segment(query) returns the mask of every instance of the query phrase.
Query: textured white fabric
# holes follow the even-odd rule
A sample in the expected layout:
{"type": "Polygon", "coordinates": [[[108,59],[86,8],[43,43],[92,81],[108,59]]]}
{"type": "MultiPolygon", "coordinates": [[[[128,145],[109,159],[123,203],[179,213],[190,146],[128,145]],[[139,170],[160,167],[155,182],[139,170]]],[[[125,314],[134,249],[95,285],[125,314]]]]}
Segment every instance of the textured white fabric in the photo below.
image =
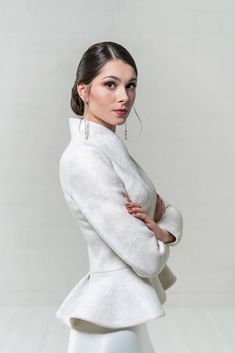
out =
{"type": "Polygon", "coordinates": [[[169,257],[170,246],[177,244],[182,236],[183,222],[182,213],[165,199],[166,210],[158,224],[175,235],[176,239],[174,243],[165,244],[156,238],[153,232],[149,230],[143,221],[130,214],[126,209],[124,195],[128,194],[131,200],[141,205],[150,217],[154,216],[156,201],[156,190],[154,184],[145,172],[129,153],[124,143],[118,135],[102,125],[89,120],[89,138],[85,140],[85,121],[80,118],[69,118],[71,139],[60,160],[59,171],[60,181],[66,202],[77,221],[88,246],[89,264],[89,271],[78,283],[67,296],[56,312],[56,317],[68,326],[72,328],[76,318],[83,319],[108,328],[120,328],[139,324],[153,318],[165,315],[162,305],[166,300],[165,290],[176,281],[176,277],[166,263],[169,257]]]}

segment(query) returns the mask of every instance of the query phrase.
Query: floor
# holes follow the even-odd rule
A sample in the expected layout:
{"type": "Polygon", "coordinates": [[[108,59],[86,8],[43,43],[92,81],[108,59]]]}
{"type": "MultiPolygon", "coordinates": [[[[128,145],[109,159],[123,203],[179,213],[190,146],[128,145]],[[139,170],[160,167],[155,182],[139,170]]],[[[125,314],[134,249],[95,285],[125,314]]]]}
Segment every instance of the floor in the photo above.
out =
{"type": "MultiPolygon", "coordinates": [[[[213,306],[200,308],[165,307],[167,315],[158,319],[148,321],[148,326],[151,339],[154,347],[157,353],[235,353],[235,307],[229,307],[213,306]]],[[[57,320],[54,316],[56,309],[55,307],[23,307],[18,306],[10,307],[0,307],[0,353],[66,353],[68,340],[69,329],[57,320]]]]}

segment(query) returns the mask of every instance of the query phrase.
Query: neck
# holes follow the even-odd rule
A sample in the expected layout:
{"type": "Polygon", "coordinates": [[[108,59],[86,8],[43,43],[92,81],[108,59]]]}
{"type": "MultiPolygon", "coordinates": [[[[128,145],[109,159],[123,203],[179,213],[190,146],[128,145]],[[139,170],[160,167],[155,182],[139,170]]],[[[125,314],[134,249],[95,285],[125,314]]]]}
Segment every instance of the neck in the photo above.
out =
{"type": "Polygon", "coordinates": [[[92,121],[98,124],[102,125],[107,128],[111,130],[111,131],[115,133],[116,131],[116,125],[114,125],[110,124],[103,120],[99,118],[92,116],[83,115],[83,117],[81,118],[88,120],[88,121],[92,121]]]}

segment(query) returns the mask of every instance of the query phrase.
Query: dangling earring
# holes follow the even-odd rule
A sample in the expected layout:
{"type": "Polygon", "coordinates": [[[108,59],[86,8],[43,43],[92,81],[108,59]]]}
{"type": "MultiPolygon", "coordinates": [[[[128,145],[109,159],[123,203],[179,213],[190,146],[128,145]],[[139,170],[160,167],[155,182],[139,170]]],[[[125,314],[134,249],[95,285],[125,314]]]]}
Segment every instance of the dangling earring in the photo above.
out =
{"type": "Polygon", "coordinates": [[[127,119],[125,122],[125,140],[127,140],[127,119]]]}
{"type": "MultiPolygon", "coordinates": [[[[89,122],[84,116],[85,124],[85,139],[88,139],[89,135],[89,122]]],[[[88,101],[84,101],[87,103],[88,107],[89,110],[89,108],[88,101]]]]}
{"type": "Polygon", "coordinates": [[[89,135],[89,121],[87,119],[83,119],[85,120],[85,139],[88,139],[89,135]]]}

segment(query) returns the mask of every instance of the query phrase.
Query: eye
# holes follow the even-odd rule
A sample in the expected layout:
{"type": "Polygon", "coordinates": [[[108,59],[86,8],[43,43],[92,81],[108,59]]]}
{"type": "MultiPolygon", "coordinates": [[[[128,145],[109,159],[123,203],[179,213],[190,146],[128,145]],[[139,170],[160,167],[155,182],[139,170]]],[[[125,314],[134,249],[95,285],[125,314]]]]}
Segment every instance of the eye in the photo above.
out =
{"type": "Polygon", "coordinates": [[[105,83],[105,87],[106,86],[109,88],[111,88],[110,85],[115,84],[113,81],[109,81],[105,83]]]}
{"type": "MultiPolygon", "coordinates": [[[[116,85],[114,81],[109,81],[105,83],[105,87],[106,86],[109,88],[111,88],[112,85],[116,85]]],[[[133,83],[131,83],[126,86],[128,87],[132,86],[133,87],[132,90],[134,90],[137,86],[137,84],[133,83]]]]}
{"type": "Polygon", "coordinates": [[[137,84],[133,83],[131,83],[127,86],[133,86],[133,91],[137,86],[137,84]]]}

